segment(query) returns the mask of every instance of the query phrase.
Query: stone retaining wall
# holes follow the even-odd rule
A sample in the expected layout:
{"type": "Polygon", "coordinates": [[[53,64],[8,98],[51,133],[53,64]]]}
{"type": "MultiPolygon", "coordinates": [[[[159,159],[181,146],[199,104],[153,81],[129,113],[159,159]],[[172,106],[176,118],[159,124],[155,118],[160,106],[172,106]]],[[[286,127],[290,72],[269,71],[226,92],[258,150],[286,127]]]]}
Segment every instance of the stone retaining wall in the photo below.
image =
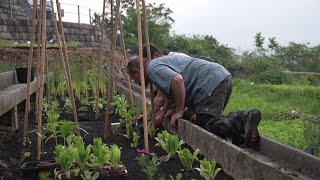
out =
{"type": "MultiPolygon", "coordinates": [[[[20,5],[17,0],[11,0],[12,16],[12,18],[25,19],[27,18],[27,15],[25,11],[20,5]]],[[[0,18],[2,18],[6,19],[10,18],[10,1],[8,0],[0,0],[0,18]]]]}
{"type": "MultiPolygon", "coordinates": [[[[100,47],[100,40],[101,28],[97,26],[85,24],[63,22],[64,29],[65,35],[65,41],[74,41],[78,42],[78,47],[100,47]]],[[[13,41],[20,43],[25,43],[30,40],[31,28],[31,19],[26,19],[0,18],[0,39],[8,40],[13,41]]],[[[56,37],[54,28],[53,21],[47,21],[47,39],[48,41],[52,39],[56,42],[56,37]]],[[[109,40],[105,38],[105,48],[110,48],[111,44],[109,40]]]]}

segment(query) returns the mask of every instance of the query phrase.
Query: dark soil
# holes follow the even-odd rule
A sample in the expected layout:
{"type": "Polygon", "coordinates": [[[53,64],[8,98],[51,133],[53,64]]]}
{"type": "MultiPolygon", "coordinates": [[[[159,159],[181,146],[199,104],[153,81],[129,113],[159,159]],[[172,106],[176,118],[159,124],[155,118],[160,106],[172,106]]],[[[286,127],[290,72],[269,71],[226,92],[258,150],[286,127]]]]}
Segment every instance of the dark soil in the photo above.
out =
{"type": "MultiPolygon", "coordinates": [[[[30,147],[28,148],[23,147],[22,142],[22,125],[24,112],[23,111],[23,107],[20,107],[19,116],[19,130],[16,131],[10,128],[1,125],[0,152],[0,179],[35,179],[35,176],[29,177],[23,175],[19,168],[23,162],[28,162],[35,161],[36,145],[37,144],[36,139],[37,138],[35,133],[30,133],[29,136],[31,143],[30,147]],[[23,151],[27,151],[31,153],[30,158],[23,159],[21,155],[23,151]],[[4,168],[1,164],[1,162],[7,164],[10,168],[4,168]],[[8,136],[2,136],[6,134],[8,136]]],[[[135,158],[141,155],[136,149],[132,149],[130,145],[131,141],[120,133],[115,134],[110,132],[110,137],[103,141],[108,145],[112,144],[116,144],[120,147],[122,147],[122,152],[121,161],[126,167],[129,175],[124,178],[128,179],[148,179],[135,158]]],[[[178,157],[175,157],[160,165],[157,177],[165,177],[165,179],[169,179],[169,175],[174,177],[179,173],[183,173],[183,179],[203,179],[200,175],[198,171],[186,172],[181,171],[182,167],[181,163],[178,157]]],[[[83,120],[79,121],[80,127],[89,133],[80,132],[86,145],[93,144],[92,140],[96,137],[103,137],[104,123],[104,115],[100,114],[99,120],[83,120]]],[[[45,143],[44,144],[44,155],[42,155],[42,160],[53,160],[53,153],[55,144],[53,139],[52,139],[45,143]]],[[[149,138],[149,151],[154,153],[159,157],[167,154],[165,152],[161,147],[155,147],[156,142],[155,139],[149,138]]],[[[29,131],[36,129],[36,125],[33,113],[31,111],[29,121],[29,131]]],[[[221,171],[218,175],[216,179],[233,179],[221,171]]],[[[141,134],[139,146],[138,148],[142,149],[144,147],[143,138],[141,134]]],[[[116,116],[114,115],[110,115],[110,121],[113,122],[117,121],[116,116]]],[[[199,162],[194,163],[194,167],[199,167],[199,162]]],[[[94,117],[93,111],[87,116],[94,117]]],[[[203,159],[203,155],[198,155],[199,159],[203,159]]],[[[182,145],[185,147],[192,149],[186,145],[182,145]]],[[[30,110],[34,111],[34,108],[30,110]]]]}

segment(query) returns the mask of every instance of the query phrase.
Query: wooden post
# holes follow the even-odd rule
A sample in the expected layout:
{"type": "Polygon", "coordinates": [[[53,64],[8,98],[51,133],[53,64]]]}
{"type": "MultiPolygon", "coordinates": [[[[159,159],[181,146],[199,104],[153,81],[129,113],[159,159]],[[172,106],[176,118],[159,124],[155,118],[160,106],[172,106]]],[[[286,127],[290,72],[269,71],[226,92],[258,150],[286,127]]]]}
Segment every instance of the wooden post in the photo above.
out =
{"type": "MultiPolygon", "coordinates": [[[[74,94],[72,88],[72,82],[70,70],[68,58],[67,51],[67,49],[64,35],[64,31],[62,22],[60,5],[59,0],[56,0],[57,9],[58,13],[59,21],[59,32],[60,30],[61,39],[63,47],[64,63],[66,68],[67,74],[67,78],[66,76],[67,81],[67,85],[69,89],[69,91],[68,91],[71,101],[73,110],[73,114],[74,120],[77,125],[79,125],[78,120],[77,113],[76,109],[75,102],[74,94]]],[[[76,129],[76,133],[79,137],[80,133],[79,128],[76,129]]]]}
{"type": "Polygon", "coordinates": [[[36,9],[37,1],[35,0],[33,0],[33,5],[32,18],[32,22],[30,40],[30,46],[29,53],[28,66],[27,85],[27,93],[24,118],[23,138],[23,144],[25,144],[29,142],[29,140],[27,136],[28,126],[28,118],[30,110],[30,88],[31,76],[31,72],[33,57],[34,36],[35,32],[35,27],[36,9]]]}
{"type": "Polygon", "coordinates": [[[40,160],[41,151],[41,147],[42,137],[41,138],[42,130],[42,103],[43,99],[44,81],[45,56],[45,52],[46,32],[46,0],[42,0],[41,21],[41,41],[40,60],[40,67],[39,71],[40,75],[39,79],[40,83],[39,97],[38,108],[38,130],[37,143],[37,147],[36,160],[40,160]]]}
{"type": "MultiPolygon", "coordinates": [[[[100,56],[99,60],[98,60],[96,65],[97,71],[97,88],[96,93],[97,91],[96,98],[96,108],[95,119],[97,120],[99,117],[99,108],[98,103],[99,105],[100,86],[100,81],[101,67],[101,62],[103,58],[103,54],[104,36],[104,24],[105,14],[106,0],[103,0],[103,6],[102,23],[101,31],[100,48],[100,56]]],[[[103,83],[105,83],[104,81],[103,83]]]]}
{"type": "Polygon", "coordinates": [[[145,148],[148,152],[149,150],[148,138],[147,127],[147,118],[146,101],[145,84],[144,71],[143,56],[142,37],[141,23],[140,4],[140,0],[136,0],[137,21],[138,25],[137,26],[138,32],[139,50],[139,54],[140,70],[141,88],[142,101],[143,113],[143,117],[144,135],[144,142],[145,148]]]}
{"type": "MultiPolygon", "coordinates": [[[[119,17],[120,36],[121,40],[122,41],[120,41],[122,45],[123,52],[125,61],[125,67],[127,64],[127,55],[125,47],[124,39],[123,30],[121,18],[121,14],[119,17]]],[[[130,78],[128,74],[126,74],[126,76],[128,83],[130,97],[131,103],[131,107],[133,111],[133,116],[135,119],[135,111],[132,91],[130,78]]]]}
{"type": "MultiPolygon", "coordinates": [[[[91,26],[91,9],[89,9],[89,23],[91,26]]],[[[105,8],[105,7],[104,6],[104,8],[105,8]]]]}
{"type": "MultiPolygon", "coordinates": [[[[151,61],[151,57],[150,46],[148,30],[147,17],[146,7],[145,0],[142,0],[143,12],[144,24],[145,38],[146,42],[147,56],[148,60],[151,61]]],[[[155,121],[154,104],[154,100],[153,85],[154,84],[150,83],[150,88],[151,104],[151,118],[153,125],[155,125],[155,121]]]]}
{"type": "MultiPolygon", "coordinates": [[[[113,75],[114,71],[113,64],[115,58],[116,48],[116,41],[117,37],[116,33],[117,31],[117,27],[120,9],[120,0],[117,0],[116,3],[116,8],[117,6],[116,13],[116,17],[112,19],[114,19],[112,31],[112,50],[110,64],[110,71],[108,87],[108,95],[106,111],[105,118],[104,138],[105,140],[109,135],[109,119],[110,105],[112,101],[113,89],[113,75]]],[[[114,0],[111,0],[111,4],[112,2],[114,0]]]]}
{"type": "Polygon", "coordinates": [[[80,25],[80,6],[78,4],[78,22],[80,25]]]}

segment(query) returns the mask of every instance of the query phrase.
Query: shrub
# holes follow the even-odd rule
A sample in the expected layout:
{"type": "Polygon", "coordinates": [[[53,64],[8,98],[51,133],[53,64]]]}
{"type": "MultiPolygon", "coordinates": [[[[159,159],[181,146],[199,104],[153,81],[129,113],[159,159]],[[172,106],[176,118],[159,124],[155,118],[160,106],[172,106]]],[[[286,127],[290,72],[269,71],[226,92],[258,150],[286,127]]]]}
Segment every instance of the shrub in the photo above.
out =
{"type": "Polygon", "coordinates": [[[261,83],[274,84],[281,84],[288,83],[292,82],[292,78],[289,76],[285,74],[279,70],[275,69],[268,69],[257,76],[257,81],[261,83]]]}

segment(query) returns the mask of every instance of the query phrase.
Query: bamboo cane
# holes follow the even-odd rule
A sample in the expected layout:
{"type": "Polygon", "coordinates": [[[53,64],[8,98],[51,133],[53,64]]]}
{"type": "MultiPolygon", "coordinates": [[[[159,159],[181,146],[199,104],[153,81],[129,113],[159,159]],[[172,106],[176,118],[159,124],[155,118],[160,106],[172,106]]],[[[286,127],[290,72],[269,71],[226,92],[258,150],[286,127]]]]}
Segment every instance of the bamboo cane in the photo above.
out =
{"type": "Polygon", "coordinates": [[[31,71],[33,56],[34,37],[35,31],[35,27],[36,9],[37,1],[35,0],[33,0],[33,4],[32,19],[32,23],[30,39],[30,46],[28,63],[28,67],[27,84],[27,93],[24,118],[23,138],[23,144],[26,145],[29,140],[27,136],[28,124],[28,118],[30,110],[30,89],[31,75],[31,71]]]}
{"type": "MultiPolygon", "coordinates": [[[[142,0],[143,12],[144,24],[145,38],[146,42],[147,56],[148,60],[151,61],[151,59],[150,45],[149,38],[148,27],[147,18],[146,7],[145,0],[142,0]]],[[[153,87],[153,83],[150,83],[150,88],[151,104],[151,119],[153,124],[155,125],[155,121],[154,104],[154,98],[153,87]]]]}
{"type": "Polygon", "coordinates": [[[41,23],[40,16],[42,9],[42,1],[40,0],[40,10],[39,10],[37,15],[38,19],[38,23],[37,40],[38,45],[37,50],[37,78],[36,95],[36,121],[37,123],[39,119],[38,114],[38,105],[39,99],[40,83],[39,77],[40,75],[40,70],[39,72],[40,66],[40,51],[41,35],[41,23]]]}
{"type": "MultiPolygon", "coordinates": [[[[121,18],[121,14],[119,17],[119,19],[120,35],[122,47],[125,61],[125,66],[127,63],[127,56],[125,46],[124,39],[123,30],[121,18]]],[[[130,98],[131,102],[131,106],[133,113],[133,117],[135,117],[135,111],[132,91],[130,78],[128,74],[126,74],[126,76],[128,83],[130,98]]]]}
{"type": "Polygon", "coordinates": [[[102,22],[101,32],[100,47],[100,57],[97,63],[97,85],[96,104],[96,108],[95,119],[97,120],[99,116],[99,105],[98,107],[99,102],[100,86],[100,81],[101,67],[101,62],[103,58],[103,53],[104,35],[104,24],[105,14],[106,0],[103,1],[103,5],[102,22]]]}
{"type": "MultiPolygon", "coordinates": [[[[116,13],[116,17],[114,18],[114,22],[111,23],[113,24],[112,31],[112,48],[110,64],[110,73],[108,87],[108,95],[106,112],[105,117],[105,122],[104,135],[104,139],[106,139],[109,135],[109,118],[110,106],[112,101],[113,89],[113,72],[114,74],[113,68],[113,64],[115,57],[116,46],[116,42],[117,36],[116,36],[118,20],[119,16],[120,8],[120,0],[117,0],[116,3],[116,8],[117,6],[116,13]]],[[[112,3],[113,0],[111,0],[112,3]]]]}
{"type": "MultiPolygon", "coordinates": [[[[63,47],[64,63],[66,67],[67,73],[67,85],[69,89],[69,94],[71,101],[73,110],[73,114],[74,120],[77,125],[79,125],[78,120],[76,108],[75,103],[74,94],[72,88],[72,82],[70,70],[68,58],[67,51],[67,49],[64,34],[63,26],[62,22],[60,5],[59,0],[56,0],[56,4],[58,13],[59,21],[59,29],[61,37],[63,47]]],[[[77,128],[76,131],[76,132],[79,137],[80,133],[79,128],[77,128]]]]}
{"type": "Polygon", "coordinates": [[[38,110],[38,119],[39,117],[38,124],[38,128],[37,145],[37,149],[36,160],[40,160],[41,151],[41,147],[42,137],[41,138],[42,130],[42,104],[43,98],[44,82],[45,54],[46,33],[46,0],[41,0],[44,2],[42,2],[41,21],[41,31],[42,29],[41,36],[41,41],[40,64],[40,71],[39,69],[40,75],[40,84],[38,110]]]}
{"type": "Polygon", "coordinates": [[[138,36],[139,46],[139,54],[140,70],[141,88],[142,101],[143,113],[143,118],[144,136],[144,142],[145,148],[148,152],[149,150],[148,140],[147,125],[147,118],[146,101],[145,84],[144,71],[143,56],[142,37],[141,23],[140,4],[140,0],[136,0],[137,21],[138,36]]]}

